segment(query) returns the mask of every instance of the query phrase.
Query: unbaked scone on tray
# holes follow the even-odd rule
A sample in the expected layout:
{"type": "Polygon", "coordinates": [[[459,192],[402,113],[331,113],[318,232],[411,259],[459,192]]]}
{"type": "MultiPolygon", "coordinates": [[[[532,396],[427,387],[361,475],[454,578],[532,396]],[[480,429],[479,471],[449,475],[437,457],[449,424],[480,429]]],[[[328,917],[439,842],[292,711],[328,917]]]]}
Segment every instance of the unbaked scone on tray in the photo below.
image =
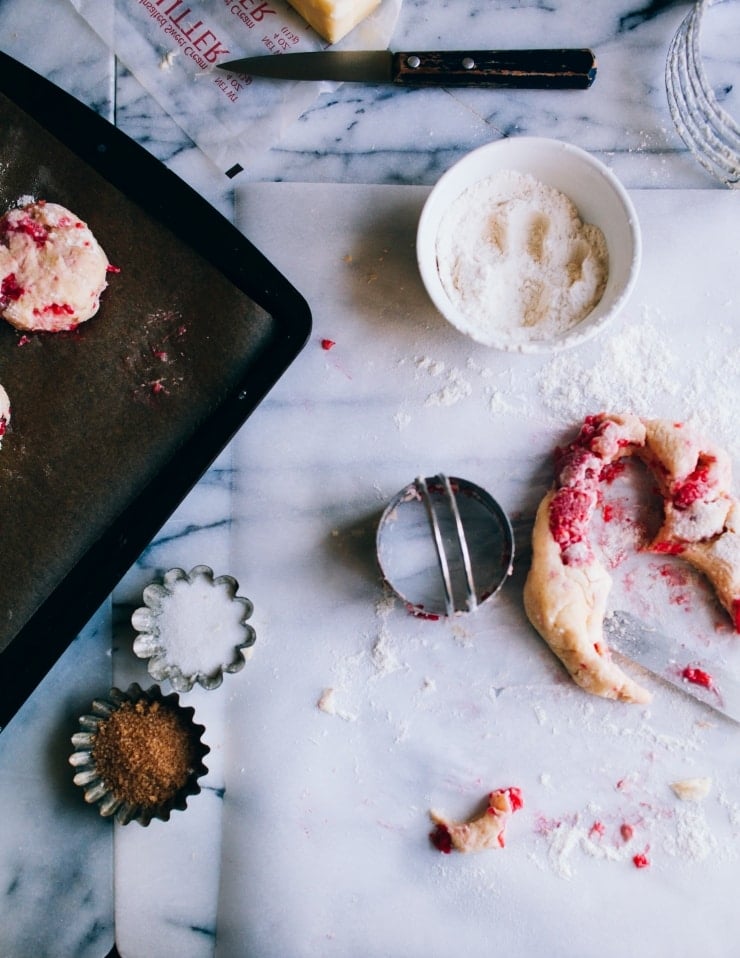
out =
{"type": "Polygon", "coordinates": [[[650,693],[626,674],[611,656],[602,629],[612,579],[594,551],[589,532],[591,518],[599,500],[600,483],[614,461],[633,455],[645,462],[655,479],[663,500],[663,523],[647,551],[680,556],[706,575],[736,628],[740,632],[740,504],[731,491],[732,473],[728,455],[685,424],[661,419],[641,419],[631,414],[601,414],[587,417],[574,441],[555,453],[555,482],[538,507],[532,538],[532,562],[524,589],[524,604],[528,618],[574,679],[585,690],[602,697],[640,703],[650,701],[650,693]]]}
{"type": "Polygon", "coordinates": [[[41,200],[28,202],[13,209],[0,218],[0,314],[15,327],[23,331],[54,332],[70,330],[89,319],[98,311],[101,294],[107,285],[107,276],[110,266],[106,255],[88,226],[74,214],[59,204],[41,200]]]}

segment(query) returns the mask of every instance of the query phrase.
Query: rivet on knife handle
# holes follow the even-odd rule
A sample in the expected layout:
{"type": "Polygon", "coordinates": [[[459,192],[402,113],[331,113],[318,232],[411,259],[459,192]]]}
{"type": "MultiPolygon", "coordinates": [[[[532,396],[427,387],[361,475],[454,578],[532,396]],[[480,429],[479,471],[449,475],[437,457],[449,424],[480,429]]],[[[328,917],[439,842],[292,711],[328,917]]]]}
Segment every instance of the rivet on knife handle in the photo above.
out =
{"type": "Polygon", "coordinates": [[[400,52],[393,55],[393,79],[395,83],[412,86],[481,86],[544,89],[587,89],[594,81],[597,69],[595,56],[590,49],[530,49],[532,50],[444,52],[400,52]]]}

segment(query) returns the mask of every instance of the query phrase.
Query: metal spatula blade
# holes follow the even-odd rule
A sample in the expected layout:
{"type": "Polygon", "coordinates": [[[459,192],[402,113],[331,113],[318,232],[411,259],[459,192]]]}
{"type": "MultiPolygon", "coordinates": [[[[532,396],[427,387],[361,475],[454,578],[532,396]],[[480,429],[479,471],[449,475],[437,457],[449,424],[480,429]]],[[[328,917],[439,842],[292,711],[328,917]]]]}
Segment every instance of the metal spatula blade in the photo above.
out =
{"type": "Polygon", "coordinates": [[[691,696],[727,716],[736,722],[740,722],[740,679],[718,663],[704,658],[699,659],[666,635],[647,625],[631,614],[623,611],[615,611],[606,616],[604,623],[604,631],[611,648],[691,696]]]}

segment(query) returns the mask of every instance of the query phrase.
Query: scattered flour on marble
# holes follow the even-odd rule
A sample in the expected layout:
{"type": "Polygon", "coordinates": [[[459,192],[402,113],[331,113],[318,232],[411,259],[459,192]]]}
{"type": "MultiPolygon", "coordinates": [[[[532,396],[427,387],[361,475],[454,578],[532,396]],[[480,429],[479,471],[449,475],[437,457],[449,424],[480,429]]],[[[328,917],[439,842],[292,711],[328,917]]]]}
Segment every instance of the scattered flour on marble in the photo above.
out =
{"type": "Polygon", "coordinates": [[[412,423],[412,417],[406,410],[399,410],[393,417],[395,425],[400,432],[405,429],[412,423]]]}
{"type": "Polygon", "coordinates": [[[693,805],[687,805],[676,809],[674,827],[664,838],[661,846],[663,851],[670,856],[684,860],[698,862],[706,859],[717,854],[719,847],[719,843],[709,826],[703,808],[693,805]]]}
{"type": "MultiPolygon", "coordinates": [[[[560,425],[579,422],[584,416],[598,410],[627,411],[646,417],[668,416],[686,420],[726,448],[733,458],[740,456],[740,439],[736,427],[735,405],[740,369],[740,346],[732,346],[733,328],[718,321],[709,329],[701,351],[688,369],[666,334],[669,319],[655,305],[643,304],[638,317],[615,333],[600,336],[598,353],[573,350],[543,359],[540,365],[523,375],[508,364],[502,366],[494,360],[488,365],[477,356],[458,360],[457,366],[426,354],[398,360],[398,366],[412,365],[416,382],[428,381],[435,387],[420,402],[422,408],[451,407],[464,401],[480,403],[494,419],[513,416],[560,425]]],[[[393,419],[398,429],[408,427],[415,411],[405,403],[393,419]]]]}
{"type": "Polygon", "coordinates": [[[452,406],[472,395],[472,386],[469,381],[464,378],[458,369],[454,368],[448,373],[445,385],[439,390],[429,395],[424,404],[428,407],[441,406],[452,406]]]}
{"type": "Polygon", "coordinates": [[[719,804],[727,813],[729,822],[733,828],[740,828],[740,803],[731,799],[723,789],[718,794],[718,800],[719,804]]]}
{"type": "Polygon", "coordinates": [[[556,820],[541,818],[534,827],[545,848],[531,852],[529,858],[542,870],[549,869],[558,877],[569,880],[576,877],[583,859],[588,858],[636,866],[634,855],[645,854],[649,865],[659,867],[668,858],[679,860],[684,865],[699,863],[711,858],[733,861],[738,857],[737,849],[725,840],[721,841],[711,827],[704,807],[697,802],[666,801],[664,795],[643,791],[639,797],[639,815],[635,818],[630,817],[627,809],[621,817],[615,810],[607,811],[594,806],[556,820]]]}
{"type": "Polygon", "coordinates": [[[429,394],[424,403],[425,407],[446,406],[452,406],[469,397],[473,391],[470,381],[464,377],[462,372],[458,367],[454,366],[447,368],[445,363],[428,357],[417,357],[415,364],[416,368],[420,373],[424,373],[431,378],[443,381],[443,385],[429,394]]]}
{"type": "Polygon", "coordinates": [[[438,377],[445,371],[446,365],[443,361],[435,360],[427,356],[420,356],[415,358],[414,362],[416,367],[419,371],[427,373],[430,377],[438,377]]]}
{"type": "Polygon", "coordinates": [[[550,414],[565,421],[578,419],[595,410],[628,410],[640,415],[651,415],[655,400],[678,394],[679,389],[674,373],[678,361],[666,344],[664,335],[651,321],[629,325],[618,334],[604,339],[600,357],[596,362],[583,363],[577,353],[564,353],[549,361],[537,374],[537,386],[550,414]]]}
{"type": "Polygon", "coordinates": [[[540,726],[543,726],[547,721],[547,714],[545,710],[541,705],[536,703],[533,707],[533,710],[540,726]]]}
{"type": "Polygon", "coordinates": [[[405,668],[398,657],[387,622],[389,616],[397,604],[392,596],[385,596],[376,602],[375,610],[378,623],[378,631],[372,646],[371,655],[372,662],[378,675],[387,675],[405,668]]]}
{"type": "Polygon", "coordinates": [[[333,682],[323,690],[317,704],[318,709],[330,715],[335,715],[347,721],[356,721],[359,716],[360,707],[362,703],[363,666],[367,655],[363,649],[353,654],[336,658],[332,670],[333,682]]]}
{"type": "MultiPolygon", "coordinates": [[[[576,875],[577,866],[573,859],[579,852],[593,858],[618,862],[627,860],[632,856],[626,844],[619,846],[610,842],[603,842],[594,837],[593,825],[594,819],[590,814],[586,819],[579,814],[570,822],[560,821],[551,826],[549,823],[541,823],[540,828],[547,837],[547,863],[552,871],[558,876],[565,879],[571,879],[576,875]]],[[[535,862],[542,867],[542,861],[534,858],[535,862]]]]}
{"type": "Polygon", "coordinates": [[[385,626],[381,626],[372,648],[371,657],[377,673],[381,675],[386,675],[404,668],[399,659],[393,646],[389,630],[385,626]]]}
{"type": "MultiPolygon", "coordinates": [[[[400,671],[408,671],[408,666],[400,659],[398,648],[388,624],[388,618],[397,606],[396,597],[389,592],[381,597],[375,604],[376,628],[360,635],[362,644],[360,649],[354,653],[338,657],[332,667],[332,681],[323,690],[316,704],[320,711],[352,722],[357,721],[364,705],[372,704],[367,695],[368,682],[380,679],[400,671]]],[[[434,679],[426,679],[422,688],[431,690],[435,688],[434,679]]]]}
{"type": "Polygon", "coordinates": [[[618,333],[604,338],[598,361],[585,363],[577,353],[565,353],[546,363],[537,374],[537,388],[549,414],[561,422],[577,420],[596,410],[626,410],[645,417],[668,415],[686,420],[726,447],[734,459],[738,456],[740,438],[737,431],[735,410],[740,369],[740,346],[728,349],[726,338],[717,329],[688,371],[688,384],[682,381],[686,374],[685,365],[672,348],[658,322],[664,323],[660,310],[644,305],[642,312],[642,321],[631,324],[618,333]]]}
{"type": "Polygon", "coordinates": [[[499,388],[491,388],[488,393],[488,409],[493,417],[502,416],[506,414],[516,412],[516,407],[506,398],[506,394],[499,388]]]}
{"type": "Polygon", "coordinates": [[[450,632],[455,642],[464,647],[469,647],[473,645],[475,641],[475,634],[460,620],[453,620],[450,625],[450,632]]]}

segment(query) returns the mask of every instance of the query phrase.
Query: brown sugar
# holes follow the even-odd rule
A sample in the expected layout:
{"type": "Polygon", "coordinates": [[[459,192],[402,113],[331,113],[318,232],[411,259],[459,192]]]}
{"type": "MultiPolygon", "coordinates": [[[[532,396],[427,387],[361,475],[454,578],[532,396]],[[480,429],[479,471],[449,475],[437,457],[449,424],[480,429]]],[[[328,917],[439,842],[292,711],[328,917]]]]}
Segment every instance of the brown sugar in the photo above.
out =
{"type": "Polygon", "coordinates": [[[184,786],[196,760],[193,735],[176,709],[157,701],[138,700],[124,703],[98,726],[92,750],[92,755],[98,774],[108,788],[119,798],[132,805],[157,806],[171,798],[184,786]]]}

